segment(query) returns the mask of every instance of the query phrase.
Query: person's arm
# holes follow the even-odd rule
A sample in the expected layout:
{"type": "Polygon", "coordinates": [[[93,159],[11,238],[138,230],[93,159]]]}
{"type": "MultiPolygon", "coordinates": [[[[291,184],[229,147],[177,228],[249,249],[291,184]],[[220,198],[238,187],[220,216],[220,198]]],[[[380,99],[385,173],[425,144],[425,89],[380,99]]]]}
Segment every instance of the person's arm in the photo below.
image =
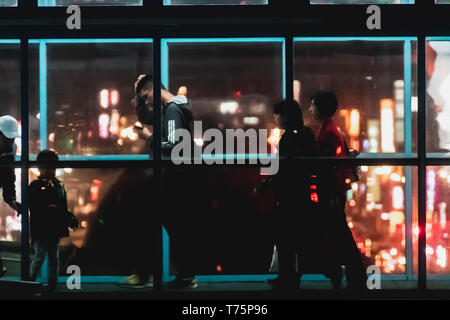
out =
{"type": "Polygon", "coordinates": [[[183,117],[182,113],[179,109],[175,104],[170,104],[166,107],[166,111],[165,121],[167,122],[162,125],[167,127],[167,137],[163,137],[161,138],[166,139],[166,143],[161,148],[164,149],[164,153],[167,153],[179,142],[175,140],[175,130],[183,128],[183,117]]]}
{"type": "Polygon", "coordinates": [[[182,113],[176,105],[172,103],[167,106],[166,115],[167,122],[168,128],[168,132],[169,138],[172,133],[171,130],[175,130],[178,129],[183,128],[183,117],[182,113]]]}

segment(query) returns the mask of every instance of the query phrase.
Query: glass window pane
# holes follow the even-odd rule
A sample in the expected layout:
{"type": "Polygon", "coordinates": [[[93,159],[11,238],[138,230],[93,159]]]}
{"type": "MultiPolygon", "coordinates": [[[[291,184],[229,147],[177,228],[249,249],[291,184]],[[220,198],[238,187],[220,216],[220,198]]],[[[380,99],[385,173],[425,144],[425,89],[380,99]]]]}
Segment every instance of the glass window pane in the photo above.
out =
{"type": "Polygon", "coordinates": [[[416,50],[415,41],[411,41],[409,47],[402,41],[320,41],[320,37],[317,41],[302,40],[295,41],[294,79],[294,97],[301,105],[305,119],[306,125],[310,126],[317,135],[320,129],[319,123],[312,118],[309,110],[310,100],[313,94],[319,90],[329,90],[334,91],[338,99],[339,107],[335,115],[334,119],[343,132],[349,147],[364,153],[395,153],[404,152],[408,154],[416,148],[411,136],[417,126],[417,121],[414,116],[413,102],[417,100],[412,96],[416,90],[411,88],[411,110],[405,109],[406,86],[405,81],[407,76],[411,78],[411,87],[415,83],[415,74],[411,71],[414,66],[411,60],[416,50]]]}
{"type": "MultiPolygon", "coordinates": [[[[0,116],[10,115],[18,120],[20,130],[20,46],[19,41],[9,40],[0,40],[0,73],[2,74],[3,84],[0,90],[0,98],[2,102],[0,116]]],[[[20,192],[21,188],[20,181],[20,169],[6,168],[2,168],[2,181],[5,181],[5,185],[0,186],[0,241],[20,243],[20,233],[21,227],[20,218],[17,218],[14,210],[9,207],[4,201],[4,197],[9,198],[7,189],[12,184],[15,188],[15,196],[20,202],[20,192]],[[10,176],[15,177],[15,182],[11,179],[6,179],[6,175],[4,170],[12,170],[13,174],[10,176]]],[[[18,138],[14,140],[17,147],[15,155],[20,157],[21,151],[21,139],[18,138]]],[[[5,149],[0,150],[0,154],[4,155],[13,152],[15,148],[10,148],[5,146],[5,149]]],[[[9,251],[3,254],[9,256],[9,251]]]]}
{"type": "MultiPolygon", "coordinates": [[[[21,240],[21,221],[20,217],[17,217],[16,212],[12,209],[5,202],[2,195],[0,198],[0,241],[14,242],[19,244],[21,240]]],[[[14,169],[15,179],[16,198],[18,202],[21,202],[21,171],[19,167],[14,169]]]]}
{"type": "Polygon", "coordinates": [[[450,108],[450,41],[427,41],[426,46],[426,70],[427,92],[426,108],[427,116],[427,138],[426,140],[427,152],[438,153],[445,153],[450,151],[450,128],[449,124],[450,108]]]}
{"type": "MultiPolygon", "coordinates": [[[[40,47],[38,43],[29,43],[29,151],[30,155],[37,155],[40,150],[40,134],[41,136],[40,127],[41,129],[40,106],[41,103],[40,98],[40,71],[39,67],[40,63],[40,47]]],[[[41,85],[45,85],[44,81],[41,85]]]]}
{"type": "MultiPolygon", "coordinates": [[[[276,265],[272,264],[275,236],[278,227],[287,229],[287,225],[278,226],[281,212],[274,211],[273,203],[276,196],[270,188],[266,193],[255,196],[253,191],[261,182],[264,177],[260,175],[259,169],[218,168],[194,169],[188,173],[175,174],[172,181],[180,181],[182,176],[193,174],[197,178],[188,182],[191,188],[175,206],[184,206],[176,210],[165,201],[164,219],[169,236],[166,240],[174,240],[169,247],[167,241],[164,254],[168,259],[170,250],[174,250],[171,258],[183,260],[183,253],[192,258],[184,260],[190,271],[197,275],[267,275],[276,272],[276,265]],[[197,210],[189,210],[184,197],[198,199],[195,203],[197,210]],[[182,228],[176,226],[176,222],[183,218],[182,228]],[[188,217],[183,213],[192,212],[188,217]]],[[[416,196],[409,193],[414,189],[411,185],[417,178],[417,168],[394,166],[362,166],[361,180],[354,184],[347,194],[346,210],[347,222],[365,266],[375,265],[379,267],[383,275],[412,275],[412,239],[406,236],[406,225],[412,230],[417,226],[417,216],[412,217],[412,211],[417,211],[416,196]]],[[[299,215],[301,223],[296,226],[297,234],[304,233],[306,220],[308,228],[313,228],[315,237],[326,236],[328,228],[322,217],[326,214],[306,211],[297,198],[298,207],[291,207],[299,215]]],[[[328,262],[327,250],[322,248],[320,240],[309,239],[309,248],[313,249],[318,258],[328,262]]],[[[332,289],[330,284],[305,281],[301,283],[302,288],[323,288],[332,289]]],[[[317,272],[305,273],[305,279],[311,279],[312,274],[321,273],[317,272]]],[[[395,288],[394,284],[387,281],[384,288],[395,288]]],[[[171,198],[170,187],[163,196],[171,198]]],[[[164,268],[170,268],[167,259],[164,268]]],[[[319,192],[319,204],[323,201],[319,192]]],[[[316,275],[316,279],[327,280],[316,275]]],[[[301,269],[302,263],[300,259],[299,264],[301,269]]]]}
{"type": "Polygon", "coordinates": [[[0,0],[0,7],[8,7],[17,6],[18,4],[18,0],[0,0]]]}
{"type": "Polygon", "coordinates": [[[164,0],[164,5],[266,5],[268,4],[268,0],[164,0]]]}
{"type": "Polygon", "coordinates": [[[435,0],[435,3],[438,4],[450,4],[450,0],[435,0]]]}
{"type": "Polygon", "coordinates": [[[38,6],[64,6],[73,5],[94,6],[142,6],[143,2],[142,0],[38,0],[38,6]]]}
{"type": "Polygon", "coordinates": [[[38,55],[35,50],[30,57],[35,60],[29,65],[34,75],[31,79],[31,98],[35,102],[39,96],[40,111],[36,108],[32,108],[30,127],[32,134],[29,139],[40,139],[31,141],[32,151],[52,148],[62,155],[105,155],[148,154],[149,149],[148,140],[134,128],[137,119],[134,101],[134,82],[139,74],[152,71],[152,42],[131,42],[126,41],[107,43],[69,43],[41,43],[38,55]],[[38,87],[36,80],[36,69],[38,65],[40,82],[38,87]],[[40,63],[35,62],[40,57],[40,63]],[[46,116],[40,114],[46,111],[46,116]],[[46,54],[46,59],[41,56],[46,54]]]}
{"type": "Polygon", "coordinates": [[[310,0],[311,5],[312,4],[415,4],[414,0],[310,0]]]}

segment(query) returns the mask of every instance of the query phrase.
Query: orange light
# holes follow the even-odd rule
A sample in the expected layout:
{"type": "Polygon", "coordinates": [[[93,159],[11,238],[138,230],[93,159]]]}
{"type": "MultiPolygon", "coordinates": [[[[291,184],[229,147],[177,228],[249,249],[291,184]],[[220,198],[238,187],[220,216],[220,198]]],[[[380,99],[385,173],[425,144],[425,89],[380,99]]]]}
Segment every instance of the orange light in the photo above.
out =
{"type": "Polygon", "coordinates": [[[216,269],[218,272],[222,272],[222,266],[221,265],[217,265],[216,269]]]}
{"type": "Polygon", "coordinates": [[[352,148],[358,151],[360,150],[360,142],[357,140],[353,141],[352,142],[352,148]]]}
{"type": "Polygon", "coordinates": [[[381,108],[384,109],[393,109],[394,107],[394,101],[391,99],[382,99],[381,102],[381,108]]]}
{"type": "Polygon", "coordinates": [[[99,190],[102,183],[102,181],[97,179],[94,179],[92,183],[92,185],[90,189],[91,199],[92,202],[94,202],[98,201],[99,197],[99,190]]]}
{"type": "Polygon", "coordinates": [[[120,115],[117,110],[113,110],[110,121],[110,126],[109,130],[111,134],[118,136],[120,133],[120,126],[119,122],[120,118],[120,115]]]}
{"type": "Polygon", "coordinates": [[[358,110],[356,109],[352,109],[352,110],[350,113],[350,123],[349,134],[354,137],[359,136],[360,132],[360,114],[358,110]]]}

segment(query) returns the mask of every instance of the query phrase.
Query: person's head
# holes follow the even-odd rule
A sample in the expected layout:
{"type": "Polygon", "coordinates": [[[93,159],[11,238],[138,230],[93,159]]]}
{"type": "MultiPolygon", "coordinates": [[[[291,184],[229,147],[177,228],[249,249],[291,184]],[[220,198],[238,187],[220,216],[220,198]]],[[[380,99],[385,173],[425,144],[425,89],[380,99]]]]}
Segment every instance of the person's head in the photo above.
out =
{"type": "Polygon", "coordinates": [[[278,126],[284,129],[290,129],[292,130],[301,129],[304,125],[302,113],[299,104],[294,100],[288,100],[284,99],[276,104],[274,107],[274,118],[277,125],[278,126]]]}
{"type": "MultiPolygon", "coordinates": [[[[57,153],[51,150],[42,150],[44,151],[40,151],[37,157],[37,161],[42,162],[54,162],[59,160],[57,153]]],[[[55,177],[56,169],[57,168],[51,168],[41,166],[43,167],[39,167],[40,175],[42,177],[47,178],[51,178],[55,177]]]]}
{"type": "Polygon", "coordinates": [[[310,104],[309,111],[314,119],[319,120],[324,120],[332,117],[336,112],[338,108],[338,101],[336,96],[334,92],[330,91],[319,91],[313,95],[310,100],[310,104]]]}
{"type": "MultiPolygon", "coordinates": [[[[143,99],[146,105],[151,107],[152,105],[153,107],[153,76],[150,74],[143,74],[138,77],[138,79],[135,84],[135,93],[137,97],[138,98],[143,99]]],[[[162,93],[167,91],[163,84],[161,84],[162,93]]],[[[162,99],[164,99],[164,95],[162,94],[162,99]]]]}
{"type": "Polygon", "coordinates": [[[0,117],[0,154],[2,153],[11,152],[15,139],[20,137],[19,129],[17,120],[11,116],[7,115],[0,117]]]}

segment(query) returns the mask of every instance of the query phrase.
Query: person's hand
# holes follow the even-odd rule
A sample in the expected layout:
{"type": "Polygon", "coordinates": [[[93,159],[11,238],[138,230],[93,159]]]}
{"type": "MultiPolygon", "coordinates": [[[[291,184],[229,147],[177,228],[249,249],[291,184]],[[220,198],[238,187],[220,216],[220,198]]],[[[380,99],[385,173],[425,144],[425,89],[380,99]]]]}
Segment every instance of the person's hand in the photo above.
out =
{"type": "Polygon", "coordinates": [[[17,212],[17,216],[20,216],[21,212],[21,204],[18,202],[14,200],[12,201],[7,203],[13,210],[17,212]]]}

